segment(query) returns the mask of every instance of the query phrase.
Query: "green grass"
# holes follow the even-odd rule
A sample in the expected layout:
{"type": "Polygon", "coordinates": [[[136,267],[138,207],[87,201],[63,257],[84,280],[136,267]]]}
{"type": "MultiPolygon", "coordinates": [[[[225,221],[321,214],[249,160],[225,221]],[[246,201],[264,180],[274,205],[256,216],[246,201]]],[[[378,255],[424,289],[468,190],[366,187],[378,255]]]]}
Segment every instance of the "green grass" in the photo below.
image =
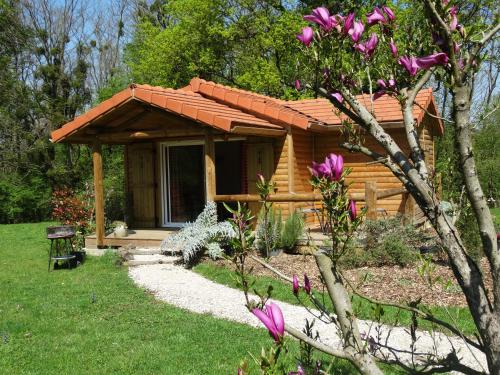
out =
{"type": "MultiPolygon", "coordinates": [[[[467,308],[449,307],[446,309],[442,307],[430,307],[430,309],[436,317],[448,322],[452,321],[451,316],[461,330],[467,335],[472,335],[477,332],[473,321],[467,308]]],[[[268,285],[273,285],[272,296],[274,299],[293,304],[299,303],[291,290],[291,285],[276,279],[262,276],[263,277],[251,277],[254,283],[253,287],[261,291],[267,290],[268,285]]],[[[236,288],[237,288],[236,275],[233,271],[226,267],[217,266],[212,264],[203,263],[196,266],[194,270],[207,278],[219,283],[236,288]]],[[[409,326],[411,322],[411,314],[406,311],[401,311],[396,308],[384,306],[384,313],[381,319],[382,323],[395,324],[409,326]]],[[[356,315],[361,319],[374,319],[373,310],[373,305],[356,296],[353,299],[353,305],[356,315]]],[[[318,299],[325,302],[324,304],[331,308],[331,302],[327,296],[315,291],[315,293],[318,299]]],[[[430,324],[424,321],[419,321],[422,329],[431,329],[430,324]]],[[[301,300],[308,306],[313,306],[303,293],[301,300]]]]}
{"type": "Polygon", "coordinates": [[[89,257],[84,265],[72,270],[58,270],[47,273],[47,254],[48,242],[45,238],[45,224],[0,225],[0,374],[234,374],[239,363],[249,352],[258,353],[261,347],[273,343],[266,331],[210,317],[191,313],[154,300],[152,296],[133,285],[127,274],[127,269],[116,265],[116,257],[110,254],[100,258],[89,257]]]}
{"type": "Polygon", "coordinates": [[[497,228],[500,228],[500,208],[491,208],[490,210],[492,214],[494,217],[494,221],[497,228]]]}

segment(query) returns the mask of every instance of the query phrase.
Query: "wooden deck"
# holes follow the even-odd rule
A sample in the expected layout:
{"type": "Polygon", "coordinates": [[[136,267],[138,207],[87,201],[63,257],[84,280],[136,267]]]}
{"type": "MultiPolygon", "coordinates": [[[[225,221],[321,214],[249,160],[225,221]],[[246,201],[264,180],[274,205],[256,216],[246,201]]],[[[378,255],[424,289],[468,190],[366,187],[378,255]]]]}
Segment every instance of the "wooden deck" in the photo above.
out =
{"type": "MultiPolygon", "coordinates": [[[[123,247],[128,246],[152,248],[156,248],[160,246],[162,240],[166,237],[176,232],[179,228],[153,228],[149,229],[128,229],[128,237],[116,237],[113,232],[106,235],[104,239],[104,247],[123,247]]],[[[85,248],[97,248],[95,232],[94,234],[85,237],[85,248]]]]}

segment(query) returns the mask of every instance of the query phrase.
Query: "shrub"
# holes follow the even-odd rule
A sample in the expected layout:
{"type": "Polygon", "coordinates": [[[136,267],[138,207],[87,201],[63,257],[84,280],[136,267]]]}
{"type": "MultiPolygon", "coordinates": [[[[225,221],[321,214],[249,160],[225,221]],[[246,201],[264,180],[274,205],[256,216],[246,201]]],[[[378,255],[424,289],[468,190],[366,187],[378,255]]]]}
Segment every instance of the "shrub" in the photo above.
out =
{"type": "MultiPolygon", "coordinates": [[[[398,234],[390,234],[383,237],[383,240],[372,250],[368,257],[368,261],[373,266],[396,265],[404,267],[413,263],[418,259],[418,251],[408,245],[407,241],[403,240],[398,234]]],[[[367,253],[370,253],[369,249],[367,253]]]]}
{"type": "Polygon", "coordinates": [[[349,247],[348,255],[341,259],[342,264],[348,268],[356,268],[366,266],[373,266],[396,265],[404,267],[413,263],[418,259],[419,251],[421,246],[431,247],[435,245],[434,240],[430,240],[424,232],[419,230],[414,225],[403,225],[400,217],[395,217],[384,220],[372,221],[366,221],[358,236],[349,247]]]}
{"type": "Polygon", "coordinates": [[[159,247],[164,252],[181,252],[185,263],[187,264],[192,263],[202,255],[203,251],[208,250],[208,255],[214,259],[222,256],[223,250],[220,244],[227,241],[235,236],[235,232],[230,223],[226,222],[217,222],[217,210],[215,202],[209,201],[202,212],[198,217],[195,222],[189,223],[178,232],[164,239],[159,247]]]}
{"type": "Polygon", "coordinates": [[[72,189],[66,188],[62,188],[54,191],[52,197],[52,218],[63,224],[75,226],[77,230],[84,235],[89,231],[93,212],[93,198],[89,185],[83,193],[79,194],[75,193],[72,189]]]}
{"type": "Polygon", "coordinates": [[[295,247],[298,241],[302,235],[304,231],[304,225],[305,225],[302,212],[298,211],[294,211],[286,220],[284,224],[282,233],[281,238],[281,245],[285,251],[292,251],[295,247]]]}
{"type": "Polygon", "coordinates": [[[256,238],[255,245],[258,251],[264,256],[269,256],[269,252],[273,251],[281,247],[282,219],[281,209],[276,212],[272,207],[268,210],[267,217],[264,209],[261,210],[259,214],[256,230],[256,238]]]}

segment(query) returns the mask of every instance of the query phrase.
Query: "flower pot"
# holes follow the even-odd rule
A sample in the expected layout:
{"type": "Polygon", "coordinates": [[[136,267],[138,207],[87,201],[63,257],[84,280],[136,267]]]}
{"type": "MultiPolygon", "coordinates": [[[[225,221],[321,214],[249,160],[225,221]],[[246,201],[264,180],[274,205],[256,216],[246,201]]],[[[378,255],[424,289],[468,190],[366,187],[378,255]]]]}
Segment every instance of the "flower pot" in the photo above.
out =
{"type": "Polygon", "coordinates": [[[121,227],[116,227],[114,231],[115,237],[126,237],[128,235],[128,231],[126,227],[119,226],[121,227]]]}

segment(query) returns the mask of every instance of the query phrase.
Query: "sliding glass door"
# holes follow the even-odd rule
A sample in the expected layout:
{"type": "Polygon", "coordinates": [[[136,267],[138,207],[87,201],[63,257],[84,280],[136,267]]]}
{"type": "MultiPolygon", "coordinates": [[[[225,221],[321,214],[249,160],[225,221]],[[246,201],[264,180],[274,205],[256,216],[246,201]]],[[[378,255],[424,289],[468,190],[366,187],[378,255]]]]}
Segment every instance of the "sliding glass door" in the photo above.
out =
{"type": "Polygon", "coordinates": [[[179,226],[187,222],[194,221],[202,211],[205,205],[204,156],[204,148],[203,144],[197,143],[174,143],[164,144],[162,148],[162,175],[163,226],[179,226]]]}

